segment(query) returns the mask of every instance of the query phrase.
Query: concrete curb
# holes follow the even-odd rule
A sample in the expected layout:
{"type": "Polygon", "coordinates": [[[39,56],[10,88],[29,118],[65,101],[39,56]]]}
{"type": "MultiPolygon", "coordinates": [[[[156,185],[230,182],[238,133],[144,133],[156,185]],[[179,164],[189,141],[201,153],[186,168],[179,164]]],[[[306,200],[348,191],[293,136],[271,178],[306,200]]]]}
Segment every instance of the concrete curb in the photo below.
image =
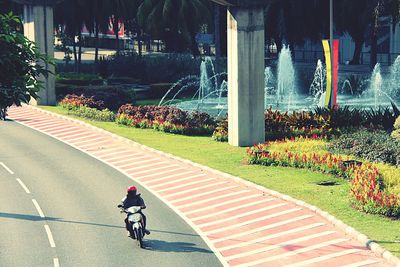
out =
{"type": "Polygon", "coordinates": [[[400,267],[400,259],[374,241],[370,239],[365,235],[357,231],[357,230],[343,222],[327,212],[322,210],[317,207],[300,200],[298,200],[292,197],[264,187],[245,180],[239,177],[228,174],[211,168],[171,154],[157,150],[120,136],[94,126],[82,121],[48,111],[33,106],[25,105],[24,106],[45,114],[78,124],[94,130],[108,135],[115,139],[116,139],[154,153],[194,166],[235,181],[250,187],[254,188],[271,195],[293,203],[299,206],[306,208],[323,217],[336,226],[348,235],[357,240],[377,255],[382,257],[395,266],[400,267]]]}

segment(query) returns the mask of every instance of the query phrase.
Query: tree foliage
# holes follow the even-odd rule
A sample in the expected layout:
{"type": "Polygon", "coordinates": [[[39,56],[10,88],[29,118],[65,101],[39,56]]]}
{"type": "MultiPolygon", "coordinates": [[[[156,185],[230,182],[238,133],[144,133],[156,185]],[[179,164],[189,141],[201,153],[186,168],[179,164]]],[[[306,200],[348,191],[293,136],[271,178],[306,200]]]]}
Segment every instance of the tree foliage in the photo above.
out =
{"type": "Polygon", "coordinates": [[[43,68],[41,63],[48,62],[47,58],[41,54],[35,44],[26,38],[18,29],[21,23],[19,18],[11,13],[6,14],[0,14],[0,119],[5,120],[7,108],[14,104],[18,106],[22,103],[28,103],[31,98],[38,99],[37,93],[42,87],[42,83],[38,80],[41,75],[46,75],[49,73],[43,68]]]}

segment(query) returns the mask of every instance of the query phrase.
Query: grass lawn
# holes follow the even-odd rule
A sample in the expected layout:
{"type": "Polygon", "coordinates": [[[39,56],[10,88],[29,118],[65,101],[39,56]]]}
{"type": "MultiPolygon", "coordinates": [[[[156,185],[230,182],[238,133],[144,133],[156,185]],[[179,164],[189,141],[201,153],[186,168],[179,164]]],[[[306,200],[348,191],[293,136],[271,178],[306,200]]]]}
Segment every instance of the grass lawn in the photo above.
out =
{"type": "MultiPolygon", "coordinates": [[[[156,149],[173,154],[233,175],[238,176],[255,183],[305,201],[326,211],[369,237],[399,257],[400,253],[400,220],[394,220],[374,215],[366,214],[353,209],[349,205],[349,183],[331,176],[300,169],[277,167],[268,167],[244,164],[245,148],[232,147],[225,143],[214,142],[211,137],[192,137],[169,134],[148,129],[136,129],[118,125],[112,122],[98,122],[77,118],[98,127],[156,149]],[[323,181],[335,181],[340,184],[336,186],[320,186],[316,184],[323,181]]],[[[66,111],[59,107],[42,106],[43,109],[57,113],[67,115],[66,111]]]]}

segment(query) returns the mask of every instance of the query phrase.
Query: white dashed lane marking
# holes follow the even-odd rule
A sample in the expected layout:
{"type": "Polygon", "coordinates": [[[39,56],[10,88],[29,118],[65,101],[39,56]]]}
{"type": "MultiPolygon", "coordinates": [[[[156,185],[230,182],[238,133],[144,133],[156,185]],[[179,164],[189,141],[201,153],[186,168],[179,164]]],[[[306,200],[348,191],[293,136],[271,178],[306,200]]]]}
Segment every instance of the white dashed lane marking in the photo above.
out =
{"type": "Polygon", "coordinates": [[[27,187],[22,181],[22,180],[18,178],[16,179],[17,181],[25,191],[28,195],[29,194],[31,193],[29,189],[27,187]]]}
{"type": "Polygon", "coordinates": [[[52,233],[49,226],[47,224],[45,225],[44,226],[45,230],[48,237],[49,242],[51,247],[54,248],[56,247],[53,237],[52,233]]]}
{"type": "Polygon", "coordinates": [[[0,165],[7,171],[12,175],[15,173],[6,165],[2,162],[0,162],[0,165]]]}
{"type": "Polygon", "coordinates": [[[32,199],[32,201],[39,214],[41,218],[45,218],[45,216],[41,208],[38,203],[35,199],[32,199]]]}

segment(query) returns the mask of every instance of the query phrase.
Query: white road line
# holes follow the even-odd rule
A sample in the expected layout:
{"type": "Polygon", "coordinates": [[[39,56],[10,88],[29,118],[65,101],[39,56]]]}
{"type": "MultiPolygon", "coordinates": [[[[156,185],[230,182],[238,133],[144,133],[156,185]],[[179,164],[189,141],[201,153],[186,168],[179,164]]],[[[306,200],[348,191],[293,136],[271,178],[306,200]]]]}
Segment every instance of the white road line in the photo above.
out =
{"type": "MultiPolygon", "coordinates": [[[[266,203],[277,199],[272,198],[267,198],[252,202],[249,202],[243,205],[236,206],[234,205],[231,207],[226,209],[218,210],[217,208],[221,206],[222,206],[242,200],[247,199],[249,199],[249,196],[246,196],[246,197],[235,199],[228,201],[219,204],[206,207],[201,209],[202,210],[207,210],[211,208],[215,208],[215,212],[209,211],[206,215],[193,217],[191,219],[195,221],[196,221],[208,218],[208,217],[212,217],[224,214],[233,211],[244,208],[249,207],[263,203],[266,203]]],[[[258,195],[254,196],[253,194],[252,198],[259,197],[261,197],[258,195]]],[[[199,211],[195,211],[193,212],[197,212],[199,211]]]]}
{"type": "Polygon", "coordinates": [[[148,154],[147,156],[145,155],[143,155],[138,157],[132,158],[127,158],[126,156],[124,160],[117,161],[119,162],[114,162],[113,164],[118,167],[121,168],[122,168],[135,164],[140,163],[140,161],[136,161],[136,160],[141,159],[147,159],[145,158],[149,159],[149,158],[148,154]],[[120,165],[118,165],[118,163],[123,162],[125,161],[129,161],[130,162],[120,165]]]}
{"type": "Polygon", "coordinates": [[[16,179],[17,181],[25,191],[28,195],[29,194],[31,193],[29,189],[27,187],[22,181],[22,180],[18,178],[16,179]]]}
{"type": "MultiPolygon", "coordinates": [[[[130,175],[136,175],[135,172],[136,170],[147,169],[151,167],[152,167],[156,166],[161,165],[166,163],[164,161],[160,161],[152,164],[148,164],[141,166],[134,167],[127,169],[126,169],[123,171],[129,172],[130,175]]],[[[149,160],[145,161],[147,162],[150,162],[155,160],[153,159],[149,160]]],[[[144,163],[144,161],[143,161],[139,163],[144,163]]]]}
{"type": "Polygon", "coordinates": [[[377,260],[373,260],[369,259],[370,260],[366,260],[358,262],[351,264],[340,266],[343,267],[359,267],[368,265],[376,263],[378,263],[378,261],[377,260]]]}
{"type": "Polygon", "coordinates": [[[135,160],[139,158],[143,158],[143,156],[136,157],[132,157],[134,156],[130,154],[128,155],[120,155],[120,156],[109,159],[104,159],[107,161],[113,161],[109,163],[119,167],[124,166],[126,166],[126,163],[124,162],[129,162],[130,164],[134,163],[135,160]],[[124,165],[118,165],[122,163],[124,165]],[[115,161],[113,160],[117,160],[115,161]]]}
{"type": "Polygon", "coordinates": [[[287,235],[306,230],[325,225],[324,223],[317,223],[309,225],[308,225],[301,227],[295,228],[282,232],[254,239],[248,241],[240,240],[240,243],[235,244],[226,246],[221,247],[221,252],[226,251],[233,249],[242,247],[253,244],[264,242],[268,240],[287,235]]]}
{"type": "Polygon", "coordinates": [[[154,185],[156,187],[164,186],[170,184],[172,184],[178,182],[183,182],[189,180],[194,180],[192,179],[199,177],[203,177],[207,175],[203,173],[200,174],[194,175],[186,177],[182,177],[177,179],[171,180],[173,181],[169,180],[167,182],[157,183],[155,185],[153,181],[151,181],[149,182],[149,186],[153,186],[154,185]]]}
{"type": "Polygon", "coordinates": [[[72,142],[72,143],[81,139],[89,137],[92,138],[93,136],[93,138],[99,135],[96,133],[89,133],[89,135],[85,135],[77,137],[75,137],[71,139],[70,139],[66,137],[65,139],[61,139],[65,142],[72,142]]]}
{"type": "MultiPolygon", "coordinates": [[[[231,192],[226,192],[226,194],[220,195],[218,196],[205,199],[198,200],[196,201],[191,201],[193,202],[186,204],[176,206],[181,209],[184,208],[190,207],[192,206],[201,204],[229,197],[234,197],[232,196],[240,195],[244,194],[248,192],[248,190],[239,190],[241,191],[231,192]]],[[[263,195],[258,195],[258,197],[261,197],[263,195]]],[[[208,206],[207,206],[204,208],[208,208],[208,206]]]]}
{"type": "Polygon", "coordinates": [[[209,222],[198,225],[199,227],[203,227],[210,226],[216,224],[222,223],[223,222],[227,222],[233,220],[238,220],[244,217],[264,211],[287,205],[289,203],[279,203],[279,204],[263,207],[259,208],[255,210],[251,210],[247,212],[237,214],[237,216],[228,216],[228,218],[225,218],[217,220],[210,220],[209,222]]]}
{"type": "Polygon", "coordinates": [[[54,121],[50,121],[47,119],[43,119],[30,123],[29,124],[30,126],[37,127],[43,126],[50,125],[54,123],[54,121]]]}
{"type": "Polygon", "coordinates": [[[37,127],[41,127],[49,125],[54,125],[56,122],[57,124],[61,123],[55,120],[50,120],[47,118],[43,119],[41,119],[34,122],[28,123],[30,126],[37,127]]]}
{"type": "MultiPolygon", "coordinates": [[[[94,154],[99,157],[107,157],[112,155],[121,154],[128,152],[130,151],[128,150],[120,150],[123,148],[119,146],[114,146],[103,150],[101,150],[97,152],[93,153],[94,154]],[[113,152],[110,152],[111,151],[113,152]]],[[[132,155],[135,155],[140,153],[132,153],[132,155]]],[[[106,159],[108,160],[112,159],[111,157],[110,159],[106,159]]]]}
{"type": "Polygon", "coordinates": [[[68,138],[78,136],[85,134],[85,133],[82,132],[82,129],[76,128],[72,128],[72,127],[67,130],[69,131],[63,130],[51,131],[51,134],[55,136],[61,140],[64,141],[63,138],[68,138]]]}
{"type": "MultiPolygon", "coordinates": [[[[145,176],[140,176],[137,178],[142,179],[143,179],[154,176],[159,176],[159,175],[171,172],[175,172],[177,171],[186,169],[186,167],[178,167],[180,168],[170,169],[172,170],[167,170],[162,172],[158,172],[153,174],[143,175],[145,176]]],[[[176,164],[173,164],[168,166],[162,167],[163,168],[165,168],[174,166],[176,164]]],[[[154,181],[152,180],[154,179],[150,180],[150,181],[154,181]]],[[[161,168],[157,168],[160,169],[161,169],[161,168]]],[[[178,164],[177,166],[179,166],[178,164]]]]}
{"type": "Polygon", "coordinates": [[[53,259],[54,267],[59,267],[60,266],[59,263],[59,259],[57,258],[55,258],[53,259]]]}
{"type": "MultiPolygon", "coordinates": [[[[135,165],[140,164],[148,163],[151,162],[155,162],[156,166],[157,165],[161,163],[163,163],[163,161],[157,161],[159,160],[154,158],[150,158],[148,159],[134,162],[135,165]]],[[[155,164],[150,164],[148,165],[140,166],[130,167],[126,169],[123,170],[128,171],[137,169],[140,169],[144,167],[149,167],[154,165],[155,164]]],[[[131,165],[130,163],[128,166],[131,165]]],[[[124,167],[119,167],[122,168],[124,167]]]]}
{"type": "Polygon", "coordinates": [[[260,195],[247,195],[249,196],[239,197],[241,198],[232,199],[228,201],[222,202],[212,205],[207,205],[204,207],[199,208],[195,209],[192,209],[188,212],[184,214],[188,215],[192,215],[192,214],[204,211],[208,211],[206,215],[203,215],[191,217],[192,220],[198,220],[213,216],[219,215],[228,212],[238,209],[247,207],[253,205],[259,204],[265,201],[266,202],[274,200],[272,198],[268,199],[263,199],[253,202],[247,202],[247,204],[239,206],[233,206],[230,208],[219,210],[217,208],[233,203],[238,202],[243,200],[247,200],[260,197],[260,195]],[[210,209],[215,209],[214,212],[210,209]]]}
{"type": "MultiPolygon", "coordinates": [[[[310,251],[332,245],[344,242],[350,240],[346,238],[340,238],[338,239],[330,240],[322,243],[311,246],[308,246],[303,248],[288,252],[276,255],[258,260],[253,261],[240,265],[235,266],[237,267],[248,267],[253,266],[271,261],[288,257],[296,255],[301,253],[310,251]]],[[[308,260],[303,262],[294,264],[285,267],[293,266],[291,267],[297,266],[301,266],[308,265],[308,264],[310,260],[308,260]]],[[[325,256],[319,256],[313,260],[317,260],[321,259],[325,256]]],[[[356,250],[351,252],[359,251],[359,249],[354,249],[356,250]]]]}
{"type": "Polygon", "coordinates": [[[40,217],[45,218],[45,216],[37,201],[34,199],[32,199],[32,201],[38,212],[40,216],[40,217]]]}
{"type": "Polygon", "coordinates": [[[274,245],[266,246],[261,248],[248,251],[241,253],[236,254],[225,258],[227,259],[225,260],[231,261],[229,260],[237,259],[256,254],[265,252],[279,248],[281,248],[288,245],[294,245],[297,243],[310,240],[316,238],[329,235],[330,235],[337,232],[335,231],[327,231],[319,233],[318,233],[311,235],[305,236],[295,239],[279,243],[274,245]]]}
{"type": "Polygon", "coordinates": [[[183,201],[190,200],[190,199],[199,197],[210,194],[215,193],[222,191],[227,191],[234,188],[238,188],[240,186],[238,185],[233,185],[231,186],[214,190],[212,190],[199,194],[192,194],[192,195],[187,197],[181,198],[171,201],[172,204],[177,203],[183,201]]]}
{"type": "Polygon", "coordinates": [[[226,181],[219,181],[221,182],[217,182],[210,184],[209,184],[202,186],[197,187],[185,190],[182,190],[178,192],[174,193],[165,194],[166,197],[171,197],[178,196],[184,194],[190,193],[191,192],[202,191],[202,189],[211,188],[215,187],[216,186],[226,184],[230,184],[226,181]]]}
{"type": "Polygon", "coordinates": [[[348,249],[343,251],[342,251],[326,255],[322,256],[317,256],[319,257],[314,258],[304,261],[289,265],[286,267],[294,267],[307,266],[313,263],[324,261],[329,259],[346,255],[355,253],[361,251],[360,249],[348,249]]]}
{"type": "Polygon", "coordinates": [[[220,228],[209,231],[205,231],[206,234],[208,235],[213,234],[231,229],[237,228],[265,220],[287,214],[301,210],[301,208],[294,208],[292,209],[286,210],[281,212],[270,214],[265,216],[259,217],[255,219],[246,221],[241,223],[239,223],[225,227],[220,228]]]}
{"type": "Polygon", "coordinates": [[[44,225],[45,230],[47,234],[50,245],[52,248],[56,247],[52,234],[52,233],[49,226],[48,225],[44,225]]]}
{"type": "MultiPolygon", "coordinates": [[[[172,167],[180,166],[177,164],[172,164],[170,165],[165,166],[161,167],[159,167],[158,166],[157,171],[160,170],[172,167]]],[[[139,174],[146,173],[150,171],[153,171],[151,170],[142,170],[144,171],[135,172],[135,176],[138,176],[139,174]]],[[[162,172],[159,172],[156,174],[160,174],[162,172]]],[[[185,169],[183,168],[180,168],[177,170],[181,169],[185,169]]],[[[173,171],[171,170],[170,170],[168,171],[173,171]]],[[[165,173],[164,171],[163,173],[165,173]]]]}
{"type": "Polygon", "coordinates": [[[222,241],[228,240],[245,236],[251,234],[278,227],[294,222],[303,220],[309,218],[313,217],[313,215],[302,215],[304,216],[300,216],[289,219],[285,221],[281,221],[276,223],[267,225],[249,230],[247,231],[234,234],[230,234],[226,236],[219,238],[211,240],[212,243],[216,243],[222,241]]]}
{"type": "MultiPolygon", "coordinates": [[[[153,190],[157,190],[159,194],[160,193],[166,192],[171,190],[175,190],[189,186],[193,186],[194,185],[199,184],[213,180],[216,178],[212,177],[210,178],[209,178],[201,180],[195,180],[191,182],[182,184],[183,183],[179,182],[180,184],[176,186],[169,187],[165,189],[159,190],[157,188],[165,186],[166,185],[160,185],[162,186],[157,185],[157,186],[153,188],[153,190]]],[[[195,178],[199,177],[199,175],[198,175],[190,177],[191,178],[195,178]]],[[[173,181],[169,183],[166,184],[175,183],[179,181],[177,181],[173,181]]],[[[206,174],[200,174],[200,177],[204,175],[206,174]]]]}
{"type": "Polygon", "coordinates": [[[135,158],[133,157],[139,155],[142,153],[130,153],[130,151],[124,150],[126,151],[121,151],[114,153],[107,154],[95,156],[97,157],[104,161],[108,162],[107,163],[115,165],[115,163],[130,159],[131,160],[135,158]],[[111,162],[115,160],[118,160],[115,162],[111,162]],[[111,157],[108,156],[112,155],[111,156],[111,157]],[[130,158],[131,157],[133,158],[130,158]]]}
{"type": "Polygon", "coordinates": [[[110,142],[110,140],[108,140],[104,139],[104,140],[98,142],[85,145],[80,145],[79,148],[81,148],[83,150],[89,150],[89,151],[93,149],[97,149],[103,146],[104,145],[108,145],[110,142]]]}
{"type": "MultiPolygon", "coordinates": [[[[45,132],[49,132],[53,130],[64,129],[66,129],[64,128],[69,126],[63,122],[50,126],[42,127],[43,128],[35,127],[33,128],[38,129],[45,132]]],[[[27,123],[28,125],[30,124],[28,123],[27,123]]]]}
{"type": "Polygon", "coordinates": [[[81,129],[73,130],[71,132],[70,128],[67,130],[63,130],[55,131],[51,133],[53,135],[58,137],[56,138],[59,138],[64,141],[64,138],[68,139],[69,138],[79,136],[87,136],[87,133],[83,132],[82,131],[81,129]],[[60,135],[62,136],[57,136],[60,135]]]}
{"type": "MultiPolygon", "coordinates": [[[[166,176],[154,179],[152,179],[148,181],[145,182],[149,184],[149,185],[153,184],[153,183],[158,181],[167,179],[172,178],[178,176],[194,173],[200,172],[196,170],[189,170],[191,171],[179,172],[181,173],[176,173],[166,176]]],[[[156,183],[157,186],[163,184],[161,183],[156,183]]],[[[143,176],[139,178],[141,178],[141,179],[145,176],[143,176]]],[[[158,175],[160,174],[162,173],[158,173],[158,175]]],[[[169,172],[172,171],[171,169],[169,172]]],[[[181,178],[183,179],[186,177],[181,178]]]]}
{"type": "Polygon", "coordinates": [[[99,137],[88,140],[78,141],[74,142],[73,141],[74,145],[79,146],[96,145],[100,140],[102,141],[106,141],[110,140],[108,138],[103,136],[99,136],[99,137]]]}
{"type": "Polygon", "coordinates": [[[5,168],[12,176],[14,173],[14,172],[2,162],[0,162],[0,165],[3,166],[4,170],[5,168]]]}

